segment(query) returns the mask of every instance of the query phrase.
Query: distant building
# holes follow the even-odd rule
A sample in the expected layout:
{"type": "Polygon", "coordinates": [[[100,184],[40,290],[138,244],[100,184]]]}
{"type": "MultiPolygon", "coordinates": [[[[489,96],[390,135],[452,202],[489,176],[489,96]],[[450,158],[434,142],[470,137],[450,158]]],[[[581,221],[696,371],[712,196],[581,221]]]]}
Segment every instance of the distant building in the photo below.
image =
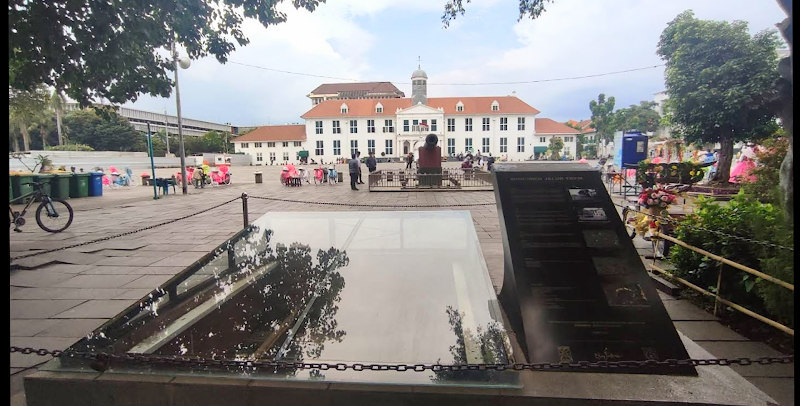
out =
{"type": "MultiPolygon", "coordinates": [[[[178,134],[177,116],[151,112],[142,110],[125,107],[119,107],[117,111],[119,115],[126,118],[137,131],[147,132],[147,123],[150,123],[150,128],[153,133],[163,130],[166,130],[168,134],[178,134]]],[[[232,126],[229,124],[222,124],[193,119],[182,117],[182,122],[183,134],[189,136],[201,136],[210,131],[215,131],[228,133],[232,133],[232,126]]],[[[78,103],[68,102],[65,109],[67,111],[80,110],[78,103]]]]}
{"type": "Polygon", "coordinates": [[[235,152],[243,152],[251,156],[251,164],[256,165],[285,164],[291,162],[297,162],[297,152],[305,150],[306,132],[306,124],[293,124],[291,125],[271,125],[259,127],[252,131],[233,140],[235,152]]]}
{"type": "Polygon", "coordinates": [[[342,83],[324,84],[319,86],[306,96],[312,100],[312,106],[324,101],[329,100],[366,99],[404,98],[405,94],[389,82],[362,82],[360,83],[342,83]]]}

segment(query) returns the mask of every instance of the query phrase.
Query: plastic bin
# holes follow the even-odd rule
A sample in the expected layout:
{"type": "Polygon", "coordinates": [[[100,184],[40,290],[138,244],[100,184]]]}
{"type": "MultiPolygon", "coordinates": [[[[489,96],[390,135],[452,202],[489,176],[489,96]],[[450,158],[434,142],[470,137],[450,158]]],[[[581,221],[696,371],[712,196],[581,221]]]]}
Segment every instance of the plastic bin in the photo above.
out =
{"type": "Polygon", "coordinates": [[[89,196],[88,187],[90,174],[86,173],[74,173],[70,179],[70,187],[69,196],[72,198],[80,198],[89,196]]]}
{"type": "Polygon", "coordinates": [[[103,187],[102,180],[103,172],[90,172],[89,175],[90,175],[88,185],[88,196],[102,196],[103,192],[103,187]]]}
{"type": "MultiPolygon", "coordinates": [[[[34,174],[15,174],[10,176],[11,184],[13,192],[13,197],[18,198],[23,195],[28,194],[33,192],[33,186],[29,184],[24,184],[34,181],[34,174]]],[[[24,203],[22,200],[14,202],[18,204],[24,203]]]]}
{"type": "Polygon", "coordinates": [[[10,176],[9,181],[9,200],[10,202],[14,200],[14,196],[13,189],[12,180],[10,176]]]}
{"type": "Polygon", "coordinates": [[[264,182],[263,181],[262,172],[258,171],[256,171],[255,173],[254,171],[255,179],[255,183],[259,184],[264,182]]]}
{"type": "MultiPolygon", "coordinates": [[[[52,192],[53,174],[48,174],[40,173],[33,176],[33,181],[38,183],[42,183],[42,188],[44,193],[52,197],[52,192]]],[[[38,202],[41,199],[37,199],[38,202]]],[[[30,187],[33,188],[32,184],[30,187]]]]}
{"type": "Polygon", "coordinates": [[[73,177],[71,173],[54,173],[53,176],[54,177],[51,183],[51,191],[52,193],[51,197],[62,199],[69,199],[70,195],[70,179],[73,177]]]}

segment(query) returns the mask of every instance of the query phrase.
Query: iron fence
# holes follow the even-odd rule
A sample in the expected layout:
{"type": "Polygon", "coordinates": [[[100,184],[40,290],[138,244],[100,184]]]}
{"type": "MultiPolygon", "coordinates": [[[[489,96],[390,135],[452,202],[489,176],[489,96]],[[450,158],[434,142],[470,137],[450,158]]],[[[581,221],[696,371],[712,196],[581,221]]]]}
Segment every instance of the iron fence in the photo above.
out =
{"type": "Polygon", "coordinates": [[[368,177],[368,186],[370,191],[449,190],[484,191],[493,191],[492,173],[478,169],[443,168],[441,173],[421,173],[425,168],[413,170],[381,170],[370,173],[368,177]]]}

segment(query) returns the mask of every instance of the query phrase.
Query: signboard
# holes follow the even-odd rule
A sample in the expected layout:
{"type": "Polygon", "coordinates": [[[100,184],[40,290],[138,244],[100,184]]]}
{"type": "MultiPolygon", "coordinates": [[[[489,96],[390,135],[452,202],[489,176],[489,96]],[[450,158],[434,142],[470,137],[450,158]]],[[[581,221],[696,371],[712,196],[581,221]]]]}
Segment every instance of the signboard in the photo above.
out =
{"type": "MultiPolygon", "coordinates": [[[[685,359],[689,357],[601,181],[599,172],[579,163],[499,163],[495,165],[495,191],[503,236],[505,260],[504,280],[500,299],[528,362],[559,362],[685,359]]],[[[586,369],[586,371],[696,375],[694,368],[689,366],[634,369],[586,369]]]]}

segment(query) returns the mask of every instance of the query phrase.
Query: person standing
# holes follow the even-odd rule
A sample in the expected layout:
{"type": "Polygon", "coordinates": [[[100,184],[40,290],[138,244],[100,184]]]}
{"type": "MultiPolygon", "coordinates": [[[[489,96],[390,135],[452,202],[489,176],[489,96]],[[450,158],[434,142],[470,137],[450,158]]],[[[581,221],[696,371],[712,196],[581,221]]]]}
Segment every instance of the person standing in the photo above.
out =
{"type": "Polygon", "coordinates": [[[374,172],[376,169],[377,163],[374,152],[370,152],[366,162],[367,167],[370,173],[374,172]]]}
{"type": "Polygon", "coordinates": [[[409,152],[406,159],[407,159],[407,164],[406,169],[412,169],[412,165],[413,163],[414,157],[412,152],[409,152]]]}
{"type": "Polygon", "coordinates": [[[364,184],[364,182],[362,180],[362,173],[361,162],[360,151],[356,151],[356,158],[358,162],[358,184],[364,184]]]}
{"type": "Polygon", "coordinates": [[[357,154],[352,154],[352,159],[348,163],[349,170],[350,174],[350,180],[351,190],[358,190],[356,186],[359,174],[360,165],[357,158],[357,154]]]}

